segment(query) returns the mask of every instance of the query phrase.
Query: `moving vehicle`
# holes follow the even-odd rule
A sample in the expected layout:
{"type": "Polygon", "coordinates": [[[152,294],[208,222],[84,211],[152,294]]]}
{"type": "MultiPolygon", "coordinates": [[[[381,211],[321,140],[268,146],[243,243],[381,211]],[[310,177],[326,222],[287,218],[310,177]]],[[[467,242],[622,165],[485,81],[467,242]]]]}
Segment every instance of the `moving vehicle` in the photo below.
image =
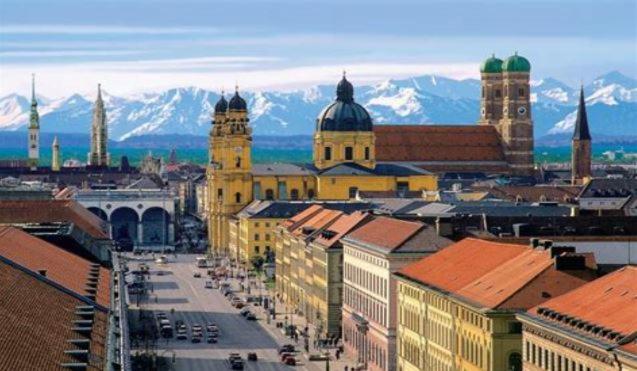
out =
{"type": "Polygon", "coordinates": [[[196,260],[196,264],[198,268],[207,268],[208,264],[207,259],[204,257],[197,257],[196,260]]]}
{"type": "Polygon", "coordinates": [[[285,352],[286,352],[290,353],[295,352],[295,346],[292,344],[285,344],[279,348],[278,353],[281,354],[285,352]]]}

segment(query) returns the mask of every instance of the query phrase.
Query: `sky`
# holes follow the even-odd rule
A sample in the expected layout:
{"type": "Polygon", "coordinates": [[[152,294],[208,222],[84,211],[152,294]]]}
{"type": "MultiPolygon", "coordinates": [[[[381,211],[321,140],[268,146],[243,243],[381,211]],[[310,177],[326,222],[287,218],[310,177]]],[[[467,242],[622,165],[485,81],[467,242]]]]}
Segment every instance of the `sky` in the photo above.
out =
{"type": "Polygon", "coordinates": [[[532,61],[532,78],[554,77],[572,85],[589,82],[599,75],[615,70],[637,78],[637,0],[445,0],[340,0],[56,0],[1,0],[0,5],[0,96],[12,93],[29,94],[31,72],[36,74],[38,94],[53,98],[94,91],[99,81],[110,94],[126,94],[185,86],[194,86],[215,90],[239,88],[252,90],[297,89],[321,83],[335,84],[345,69],[349,78],[359,84],[425,74],[436,74],[459,79],[479,77],[479,63],[493,53],[502,58],[517,52],[532,61]]]}

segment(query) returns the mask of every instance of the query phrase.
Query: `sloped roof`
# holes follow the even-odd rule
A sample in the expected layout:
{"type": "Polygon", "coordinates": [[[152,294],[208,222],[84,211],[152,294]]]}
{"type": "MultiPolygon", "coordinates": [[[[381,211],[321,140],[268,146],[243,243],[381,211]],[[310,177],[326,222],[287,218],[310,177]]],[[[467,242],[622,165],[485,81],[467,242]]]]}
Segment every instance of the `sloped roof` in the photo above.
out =
{"type": "Polygon", "coordinates": [[[75,201],[66,199],[58,200],[53,199],[51,200],[22,200],[18,201],[0,200],[0,224],[39,223],[56,223],[54,222],[72,223],[85,232],[95,238],[102,239],[107,239],[108,235],[106,231],[106,223],[75,201]]]}
{"type": "MultiPolygon", "coordinates": [[[[527,311],[530,315],[550,319],[549,312],[545,315],[547,309],[560,314],[576,318],[597,326],[606,328],[626,336],[637,332],[637,266],[626,266],[618,270],[586,284],[565,294],[547,301],[527,311]]],[[[576,327],[554,319],[554,322],[575,331],[579,331],[576,327]]]]}
{"type": "Polygon", "coordinates": [[[360,212],[355,212],[349,215],[343,213],[333,224],[325,229],[331,233],[328,235],[320,234],[315,240],[316,243],[326,247],[332,247],[347,233],[371,217],[368,213],[360,212]]]}
{"type": "Polygon", "coordinates": [[[448,126],[436,125],[374,125],[374,132],[376,137],[375,148],[377,161],[393,161],[416,162],[439,161],[501,161],[505,160],[499,136],[494,126],[480,125],[448,126]]]}
{"type": "Polygon", "coordinates": [[[261,176],[284,175],[297,175],[306,176],[315,174],[316,170],[312,165],[298,163],[267,163],[263,164],[253,164],[251,172],[253,176],[261,176]]]}
{"type": "MultiPolygon", "coordinates": [[[[26,233],[17,228],[0,226],[0,255],[34,272],[45,271],[47,278],[80,295],[85,296],[90,294],[87,290],[88,277],[93,263],[61,248],[26,233]]],[[[95,302],[109,308],[110,298],[110,270],[100,266],[95,296],[95,302]]]]}
{"type": "Polygon", "coordinates": [[[351,175],[360,176],[401,176],[424,175],[431,174],[429,171],[413,166],[405,164],[387,163],[383,162],[377,162],[375,167],[372,169],[353,162],[347,162],[343,163],[340,163],[328,168],[317,171],[320,176],[347,176],[351,175]]]}
{"type": "MultiPolygon", "coordinates": [[[[6,370],[62,370],[61,363],[73,363],[77,361],[63,352],[66,350],[78,349],[67,341],[71,339],[84,338],[73,330],[73,320],[79,319],[75,314],[76,306],[85,306],[86,302],[52,285],[45,279],[20,268],[1,259],[0,264],[0,316],[3,320],[0,330],[0,365],[6,370]]],[[[89,348],[89,370],[103,370],[106,353],[107,329],[108,314],[103,311],[95,310],[89,348]]]]}
{"type": "Polygon", "coordinates": [[[315,204],[282,222],[281,225],[291,231],[293,229],[300,223],[310,218],[319,212],[324,209],[319,205],[315,204]]]}
{"type": "Polygon", "coordinates": [[[317,213],[312,216],[308,219],[296,227],[291,233],[295,236],[301,236],[305,234],[304,231],[312,231],[312,233],[317,230],[324,228],[332,223],[339,217],[343,214],[341,211],[322,209],[317,213]]]}
{"type": "Polygon", "coordinates": [[[492,196],[506,200],[517,201],[519,196],[523,202],[539,202],[543,201],[564,202],[576,199],[582,188],[578,186],[495,186],[493,187],[472,187],[473,190],[487,192],[492,196]]]}
{"type": "Polygon", "coordinates": [[[387,250],[392,251],[399,247],[424,227],[424,223],[407,221],[381,216],[380,216],[350,233],[346,237],[347,240],[382,248],[387,250]]]}

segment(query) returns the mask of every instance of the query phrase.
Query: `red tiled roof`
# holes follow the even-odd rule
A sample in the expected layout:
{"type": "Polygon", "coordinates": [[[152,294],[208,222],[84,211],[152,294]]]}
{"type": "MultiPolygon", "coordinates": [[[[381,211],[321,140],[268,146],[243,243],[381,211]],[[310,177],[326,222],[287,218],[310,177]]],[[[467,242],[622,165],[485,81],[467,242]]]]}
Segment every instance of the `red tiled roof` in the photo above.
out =
{"type": "MultiPolygon", "coordinates": [[[[0,226],[0,255],[35,272],[45,270],[47,278],[84,297],[89,294],[86,289],[92,262],[69,252],[63,249],[24,232],[16,228],[0,226]]],[[[95,301],[99,304],[109,308],[110,296],[110,270],[100,266],[95,301]]]]}
{"type": "Polygon", "coordinates": [[[400,272],[404,276],[419,282],[450,292],[456,292],[477,279],[485,275],[503,263],[523,253],[524,245],[499,243],[471,238],[465,238],[459,242],[449,246],[434,254],[404,267],[400,272]]]}
{"type": "Polygon", "coordinates": [[[375,219],[355,230],[347,235],[348,239],[376,246],[390,250],[396,249],[416,233],[424,227],[424,224],[417,222],[411,222],[382,216],[375,219]]]}
{"type": "Polygon", "coordinates": [[[539,307],[551,309],[556,312],[583,320],[589,323],[607,328],[627,336],[637,331],[637,267],[627,266],[595,280],[565,294],[547,301],[527,311],[532,315],[537,316],[539,307]]]}
{"type": "Polygon", "coordinates": [[[341,215],[344,214],[340,211],[326,209],[322,209],[321,211],[317,213],[313,216],[297,226],[292,232],[293,236],[298,236],[302,235],[305,228],[311,228],[317,230],[325,227],[330,224],[341,215]]]}
{"type": "Polygon", "coordinates": [[[280,223],[281,225],[291,231],[293,229],[300,223],[306,220],[322,210],[323,210],[323,207],[319,205],[312,205],[312,206],[286,220],[280,223]]]}
{"type": "Polygon", "coordinates": [[[423,161],[505,161],[499,135],[493,126],[479,125],[451,126],[431,125],[374,125],[376,158],[377,161],[410,161],[414,162],[423,161]]]}
{"type": "Polygon", "coordinates": [[[74,200],[22,200],[18,201],[8,200],[0,200],[0,224],[27,223],[71,222],[94,238],[103,239],[109,238],[106,229],[106,224],[98,217],[82,206],[74,200]]]}
{"type": "Polygon", "coordinates": [[[370,214],[358,211],[349,215],[345,214],[342,215],[331,225],[326,229],[334,233],[331,238],[326,238],[322,235],[316,238],[314,242],[326,247],[331,247],[335,244],[347,233],[362,223],[367,219],[370,218],[370,214]]]}
{"type": "Polygon", "coordinates": [[[487,308],[515,309],[525,309],[546,301],[546,294],[550,297],[560,295],[584,284],[594,278],[593,270],[558,271],[554,267],[554,259],[549,250],[537,250],[525,245],[505,244],[467,238],[431,256],[409,265],[401,270],[401,274],[415,280],[452,293],[487,308]]]}
{"type": "MultiPolygon", "coordinates": [[[[0,328],[0,365],[3,370],[62,370],[60,363],[75,362],[71,356],[64,354],[65,350],[78,349],[67,342],[71,339],[84,338],[72,329],[72,321],[78,319],[75,314],[76,306],[87,304],[78,298],[68,294],[44,281],[38,279],[15,267],[4,262],[0,262],[0,317],[2,321],[0,328]]],[[[89,354],[89,370],[104,370],[104,364],[108,314],[104,312],[95,310],[93,329],[90,339],[89,354]]]]}

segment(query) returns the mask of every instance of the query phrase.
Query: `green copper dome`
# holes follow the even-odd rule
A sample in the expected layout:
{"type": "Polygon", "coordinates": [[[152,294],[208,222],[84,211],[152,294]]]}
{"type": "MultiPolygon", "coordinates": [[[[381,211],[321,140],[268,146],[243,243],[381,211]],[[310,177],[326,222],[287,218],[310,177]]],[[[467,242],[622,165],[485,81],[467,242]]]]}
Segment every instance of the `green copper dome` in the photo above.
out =
{"type": "Polygon", "coordinates": [[[483,62],[480,67],[480,72],[483,73],[501,73],[502,71],[502,67],[503,61],[500,59],[495,57],[495,55],[492,55],[492,56],[483,62]]]}
{"type": "Polygon", "coordinates": [[[516,53],[512,56],[511,56],[504,61],[502,65],[502,70],[506,72],[530,72],[531,68],[530,62],[525,58],[520,56],[516,53]]]}

